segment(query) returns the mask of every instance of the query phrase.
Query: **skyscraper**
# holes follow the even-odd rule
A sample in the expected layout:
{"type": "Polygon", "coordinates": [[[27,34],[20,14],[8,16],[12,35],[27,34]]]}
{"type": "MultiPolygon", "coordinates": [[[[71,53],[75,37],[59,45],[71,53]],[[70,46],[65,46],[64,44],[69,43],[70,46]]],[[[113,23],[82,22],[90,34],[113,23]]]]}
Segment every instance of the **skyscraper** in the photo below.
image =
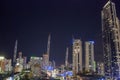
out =
{"type": "Polygon", "coordinates": [[[105,75],[107,79],[109,78],[113,80],[114,78],[115,80],[118,79],[120,76],[120,26],[119,21],[116,14],[115,4],[109,0],[104,6],[102,12],[101,11],[102,21],[102,35],[103,45],[104,61],[105,69],[104,67],[105,71],[105,75]]]}
{"type": "Polygon", "coordinates": [[[31,57],[30,59],[29,66],[30,64],[30,68],[33,74],[33,76],[37,76],[37,77],[41,76],[41,72],[42,62],[42,57],[31,57]]]}
{"type": "Polygon", "coordinates": [[[48,59],[49,55],[47,54],[43,54],[43,60],[42,61],[44,68],[48,67],[50,64],[48,63],[50,63],[48,59]]]}
{"type": "Polygon", "coordinates": [[[86,41],[85,44],[85,70],[89,72],[95,72],[94,59],[94,41],[86,41]]]}
{"type": "Polygon", "coordinates": [[[16,40],[14,49],[13,62],[13,68],[15,66],[16,60],[17,50],[18,40],[16,40]]]}
{"type": "Polygon", "coordinates": [[[50,45],[51,35],[49,33],[48,39],[47,50],[48,57],[48,61],[49,63],[50,53],[50,45]]]}
{"type": "Polygon", "coordinates": [[[17,53],[19,54],[18,58],[16,59],[15,72],[21,72],[23,70],[23,66],[24,60],[22,56],[22,52],[17,53]]]}
{"type": "Polygon", "coordinates": [[[66,51],[65,62],[65,66],[68,67],[68,52],[69,48],[67,47],[66,51]]]}
{"type": "Polygon", "coordinates": [[[0,56],[0,74],[5,74],[7,72],[12,71],[11,59],[7,59],[3,56],[0,56]]]}
{"type": "Polygon", "coordinates": [[[74,39],[73,42],[73,73],[75,74],[79,72],[79,71],[82,72],[82,41],[79,39],[74,39]]]}
{"type": "Polygon", "coordinates": [[[104,77],[104,63],[102,62],[97,62],[97,66],[96,64],[97,68],[97,71],[96,71],[98,75],[103,75],[104,77]]]}

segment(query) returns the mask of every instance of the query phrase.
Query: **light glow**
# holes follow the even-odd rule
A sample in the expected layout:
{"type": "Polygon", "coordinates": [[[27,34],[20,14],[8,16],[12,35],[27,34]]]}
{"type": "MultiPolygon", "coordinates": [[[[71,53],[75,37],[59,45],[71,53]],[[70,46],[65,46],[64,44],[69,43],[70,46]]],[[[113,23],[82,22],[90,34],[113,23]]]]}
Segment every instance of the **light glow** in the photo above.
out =
{"type": "Polygon", "coordinates": [[[5,58],[6,57],[0,56],[0,60],[5,59],[5,58]]]}

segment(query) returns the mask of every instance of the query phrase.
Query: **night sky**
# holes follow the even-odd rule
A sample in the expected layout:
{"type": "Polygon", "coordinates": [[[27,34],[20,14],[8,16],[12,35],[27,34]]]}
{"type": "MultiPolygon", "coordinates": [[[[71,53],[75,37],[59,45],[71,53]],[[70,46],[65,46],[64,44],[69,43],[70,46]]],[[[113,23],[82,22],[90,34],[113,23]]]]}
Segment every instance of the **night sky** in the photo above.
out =
{"type": "MultiPolygon", "coordinates": [[[[64,63],[64,60],[66,51],[66,47],[70,47],[69,60],[71,63],[72,49],[72,35],[76,38],[80,38],[83,42],[86,41],[90,40],[95,41],[95,60],[100,61],[102,61],[103,56],[102,52],[101,33],[101,12],[103,5],[109,0],[0,0],[0,55],[3,55],[8,58],[12,58],[14,50],[15,41],[17,38],[18,42],[18,52],[22,51],[24,56],[29,56],[27,57],[34,56],[42,56],[43,53],[46,53],[47,45],[47,41],[49,33],[51,34],[51,43],[50,56],[50,60],[54,60],[58,63],[56,64],[60,64],[64,63]]],[[[112,0],[114,1],[116,5],[118,18],[120,19],[120,0],[112,0]]]]}

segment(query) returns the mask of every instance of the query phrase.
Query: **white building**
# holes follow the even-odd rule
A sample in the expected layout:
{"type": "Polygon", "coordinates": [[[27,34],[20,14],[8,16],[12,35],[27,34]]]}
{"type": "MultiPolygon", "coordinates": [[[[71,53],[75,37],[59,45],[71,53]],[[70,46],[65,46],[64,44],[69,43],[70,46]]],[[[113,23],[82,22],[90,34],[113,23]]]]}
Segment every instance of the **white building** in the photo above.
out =
{"type": "Polygon", "coordinates": [[[83,69],[82,64],[82,41],[79,39],[74,39],[73,42],[73,69],[72,67],[73,71],[74,75],[75,74],[79,72],[82,72],[83,69]]]}
{"type": "Polygon", "coordinates": [[[86,41],[85,44],[85,70],[88,72],[95,72],[96,70],[94,58],[94,41],[86,41]]]}
{"type": "Polygon", "coordinates": [[[12,71],[12,64],[11,59],[6,59],[5,69],[5,73],[6,72],[12,71]]]}

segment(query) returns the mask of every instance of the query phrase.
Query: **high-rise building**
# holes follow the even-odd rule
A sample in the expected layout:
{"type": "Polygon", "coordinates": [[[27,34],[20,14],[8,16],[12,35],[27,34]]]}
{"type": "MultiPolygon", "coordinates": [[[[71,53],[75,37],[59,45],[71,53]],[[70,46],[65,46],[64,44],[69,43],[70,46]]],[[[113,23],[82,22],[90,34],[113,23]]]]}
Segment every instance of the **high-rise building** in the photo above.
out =
{"type": "Polygon", "coordinates": [[[24,64],[23,65],[24,61],[24,60],[22,56],[22,52],[17,53],[19,54],[18,58],[16,59],[15,72],[21,72],[23,70],[24,64]]]}
{"type": "Polygon", "coordinates": [[[74,75],[75,74],[79,72],[79,71],[82,72],[82,41],[79,39],[74,39],[73,42],[73,69],[72,67],[73,71],[74,75]]]}
{"type": "Polygon", "coordinates": [[[94,57],[94,41],[86,41],[85,44],[85,70],[89,72],[95,72],[95,67],[94,62],[95,64],[94,57]]]}
{"type": "Polygon", "coordinates": [[[23,57],[23,68],[26,69],[27,69],[27,57],[23,57]]]}
{"type": "Polygon", "coordinates": [[[42,64],[44,68],[49,66],[49,62],[50,63],[48,59],[50,59],[48,57],[50,56],[47,54],[43,54],[43,57],[42,64]]]}
{"type": "Polygon", "coordinates": [[[9,72],[12,71],[12,60],[10,59],[5,59],[5,72],[9,72]]]}
{"type": "Polygon", "coordinates": [[[4,62],[5,58],[4,57],[0,57],[0,73],[3,73],[5,68],[5,60],[4,62]]]}
{"type": "Polygon", "coordinates": [[[104,63],[102,62],[97,62],[97,66],[96,64],[97,68],[97,74],[99,75],[103,75],[104,77],[104,63]]]}
{"type": "Polygon", "coordinates": [[[1,56],[0,57],[0,73],[3,73],[12,71],[11,59],[6,59],[5,57],[1,56]]]}
{"type": "Polygon", "coordinates": [[[105,69],[104,67],[105,71],[105,75],[107,79],[109,78],[113,80],[114,79],[118,79],[120,76],[120,26],[119,21],[117,17],[116,12],[115,3],[114,3],[109,0],[104,6],[102,12],[101,11],[102,21],[102,35],[103,45],[104,61],[105,69]]]}
{"type": "Polygon", "coordinates": [[[51,35],[49,34],[48,38],[47,49],[48,61],[49,63],[50,55],[50,45],[51,35]]]}
{"type": "Polygon", "coordinates": [[[65,62],[65,67],[68,67],[68,55],[69,51],[68,53],[69,50],[68,46],[66,50],[65,62]]]}
{"type": "Polygon", "coordinates": [[[41,74],[41,67],[42,61],[42,57],[31,57],[30,59],[29,66],[30,64],[30,68],[34,76],[40,76],[41,74]]]}

